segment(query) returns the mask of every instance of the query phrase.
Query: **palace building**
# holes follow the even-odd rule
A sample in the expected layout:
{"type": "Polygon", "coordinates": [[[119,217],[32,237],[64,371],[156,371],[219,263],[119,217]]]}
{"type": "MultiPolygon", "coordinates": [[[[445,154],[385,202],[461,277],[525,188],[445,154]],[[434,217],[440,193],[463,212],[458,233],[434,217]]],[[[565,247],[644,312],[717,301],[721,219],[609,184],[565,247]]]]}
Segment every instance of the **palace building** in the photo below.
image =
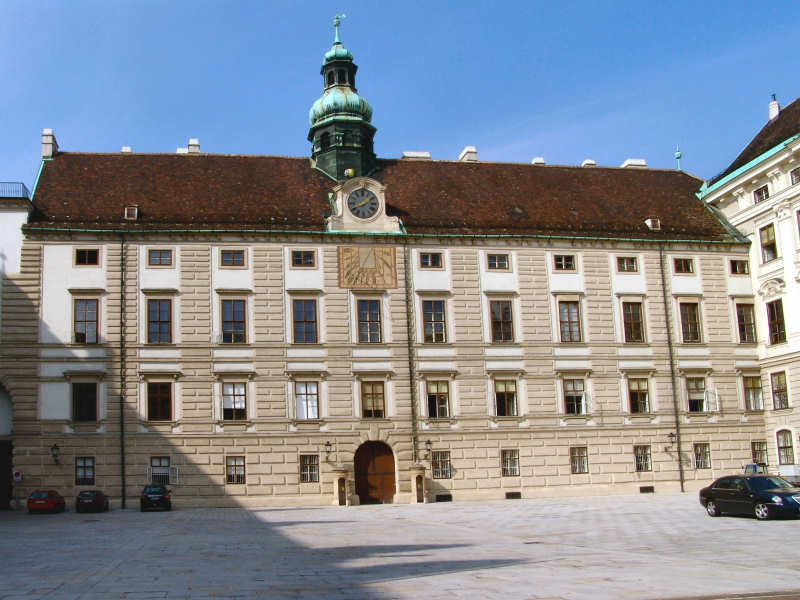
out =
{"type": "MultiPolygon", "coordinates": [[[[12,444],[19,496],[39,487],[58,488],[66,498],[90,486],[132,505],[146,482],[168,483],[177,506],[252,506],[420,502],[695,489],[754,460],[775,465],[787,451],[772,430],[794,431],[792,417],[766,406],[760,388],[783,370],[787,382],[793,375],[763,336],[775,326],[774,298],[796,285],[795,277],[764,271],[764,293],[751,289],[751,265],[762,275],[760,249],[721,217],[736,190],[709,204],[696,197],[704,182],[681,171],[649,169],[639,158],[614,167],[481,162],[470,146],[455,160],[432,160],[427,153],[405,153],[401,159],[376,157],[371,107],[356,89],[357,68],[338,31],[321,69],[323,92],[309,110],[310,159],[201,153],[197,139],[175,154],[61,152],[51,129],[42,135],[42,167],[32,194],[14,185],[0,190],[3,264],[0,340],[0,407],[13,407],[13,426],[1,437],[12,444]]],[[[793,214],[775,224],[776,240],[793,244],[780,268],[789,269],[798,236],[793,214]]],[[[776,217],[748,212],[760,231],[776,217]]],[[[800,326],[787,319],[783,334],[790,337],[800,326]]]]}

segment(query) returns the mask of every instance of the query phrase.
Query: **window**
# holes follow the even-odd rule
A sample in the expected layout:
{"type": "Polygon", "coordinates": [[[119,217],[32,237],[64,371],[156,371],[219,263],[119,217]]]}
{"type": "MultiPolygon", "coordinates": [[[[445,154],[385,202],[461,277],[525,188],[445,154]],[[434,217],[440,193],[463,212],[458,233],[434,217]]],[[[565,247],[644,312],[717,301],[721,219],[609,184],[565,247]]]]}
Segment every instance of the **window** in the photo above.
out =
{"type": "Polygon", "coordinates": [[[449,417],[449,382],[445,380],[441,381],[429,381],[426,383],[428,408],[428,416],[431,418],[445,418],[449,417]]]}
{"type": "Polygon", "coordinates": [[[777,245],[775,235],[774,225],[772,224],[760,229],[759,233],[762,255],[762,263],[766,263],[776,259],[778,257],[777,250],[777,245]]]}
{"type": "Polygon", "coordinates": [[[226,482],[229,484],[246,484],[245,469],[245,456],[226,456],[226,482]]]}
{"type": "Polygon", "coordinates": [[[294,299],[292,304],[293,308],[293,321],[294,343],[309,343],[313,344],[318,342],[317,331],[317,304],[316,300],[310,299],[294,299]]]}
{"type": "Polygon", "coordinates": [[[683,343],[701,343],[699,312],[699,306],[697,302],[682,302],[679,304],[682,333],[682,339],[683,343]]]}
{"type": "Polygon", "coordinates": [[[579,301],[558,301],[559,313],[560,339],[563,343],[573,342],[582,342],[581,331],[579,301]]]}
{"type": "Polygon", "coordinates": [[[384,386],[384,382],[368,381],[363,381],[361,385],[362,414],[364,418],[385,418],[385,407],[384,386]]]}
{"type": "Polygon", "coordinates": [[[96,299],[74,299],[74,337],[75,343],[82,344],[98,344],[98,307],[99,301],[96,299]]]}
{"type": "Polygon", "coordinates": [[[742,304],[736,303],[736,312],[739,337],[739,343],[756,343],[756,338],[754,312],[754,308],[753,304],[742,304]]]}
{"type": "Polygon", "coordinates": [[[150,467],[149,482],[152,484],[165,486],[170,484],[170,457],[157,456],[150,459],[150,467]]]}
{"type": "Polygon", "coordinates": [[[222,343],[246,343],[246,322],[245,318],[246,304],[246,300],[222,300],[222,343]]]}
{"type": "Polygon", "coordinates": [[[625,343],[639,343],[644,342],[643,311],[641,302],[622,302],[625,343]]]}
{"type": "Polygon", "coordinates": [[[316,254],[314,250],[293,250],[291,254],[292,267],[297,268],[311,268],[315,267],[315,256],[316,254]]]}
{"type": "Polygon", "coordinates": [[[315,454],[313,455],[300,455],[300,479],[301,483],[310,483],[319,482],[319,456],[315,454]]]}
{"type": "Polygon", "coordinates": [[[570,454],[571,474],[583,474],[588,473],[588,448],[584,446],[580,447],[570,447],[570,454]]]}
{"type": "Polygon", "coordinates": [[[95,461],[94,457],[75,457],[75,485],[82,486],[95,486],[95,461]]]}
{"type": "Polygon", "coordinates": [[[710,443],[695,443],[693,447],[694,449],[694,463],[696,469],[711,469],[710,448],[710,443]]]}
{"type": "Polygon", "coordinates": [[[492,336],[492,342],[509,342],[513,341],[513,327],[512,304],[511,300],[491,300],[490,305],[492,336]]]}
{"type": "Polygon", "coordinates": [[[519,476],[519,451],[516,449],[505,449],[501,451],[501,473],[503,477],[519,476]]]}
{"type": "Polygon", "coordinates": [[[88,422],[97,420],[97,382],[75,382],[71,384],[72,406],[72,420],[88,422]]]}
{"type": "Polygon", "coordinates": [[[168,421],[172,420],[172,384],[168,382],[147,382],[147,399],[148,413],[147,417],[149,421],[168,421]]]}
{"type": "Polygon", "coordinates": [[[730,262],[730,273],[733,274],[740,275],[749,274],[749,260],[732,259],[730,262]]]}
{"type": "Polygon", "coordinates": [[[743,379],[745,403],[745,409],[751,411],[759,411],[763,409],[761,386],[761,380],[760,376],[745,376],[743,379]]]}
{"type": "Polygon", "coordinates": [[[674,258],[674,272],[678,274],[690,274],[694,273],[694,266],[693,259],[689,258],[674,258]]]}
{"type": "Polygon", "coordinates": [[[781,430],[776,433],[777,441],[778,457],[780,465],[789,465],[794,464],[794,457],[792,437],[791,431],[787,430],[781,430]]]}
{"type": "Polygon", "coordinates": [[[495,380],[494,385],[495,393],[496,416],[517,416],[516,382],[512,380],[495,380]]]}
{"type": "Polygon", "coordinates": [[[452,476],[452,472],[450,456],[450,451],[432,451],[432,470],[434,479],[450,479],[452,476]]]}
{"type": "Polygon", "coordinates": [[[554,255],[554,267],[556,271],[571,270],[575,270],[575,255],[554,255]]]}
{"type": "Polygon", "coordinates": [[[648,378],[629,378],[628,385],[630,408],[630,413],[648,413],[650,410],[648,388],[648,378]]]}
{"type": "Polygon", "coordinates": [[[75,249],[75,266],[99,266],[99,249],[75,249]]]}
{"type": "Polygon", "coordinates": [[[701,377],[691,377],[686,379],[687,392],[688,398],[688,408],[689,412],[706,412],[708,409],[706,405],[706,399],[705,378],[701,377]]]}
{"type": "Polygon", "coordinates": [[[584,383],[584,379],[564,379],[563,382],[565,413],[569,415],[578,415],[587,413],[586,409],[584,383]]]}
{"type": "Polygon", "coordinates": [[[770,344],[774,344],[786,342],[786,338],[784,317],[782,305],[782,300],[780,299],[766,303],[770,344]]]}
{"type": "Polygon", "coordinates": [[[638,262],[636,257],[617,257],[617,266],[618,272],[625,273],[638,272],[638,262]]]}
{"type": "Polygon", "coordinates": [[[445,300],[423,300],[422,304],[423,310],[423,319],[424,343],[444,343],[447,341],[445,316],[445,300]]]}
{"type": "Polygon", "coordinates": [[[382,339],[381,332],[381,322],[380,301],[375,299],[368,300],[358,300],[358,321],[359,343],[380,343],[382,339]]]}
{"type": "Polygon", "coordinates": [[[242,420],[247,420],[246,395],[246,383],[241,382],[235,383],[222,383],[223,399],[223,420],[229,421],[242,420]]]}
{"type": "Polygon", "coordinates": [[[794,184],[800,183],[800,168],[794,168],[790,173],[790,177],[791,185],[796,185],[794,184]]]}
{"type": "Polygon", "coordinates": [[[488,254],[487,258],[488,262],[488,270],[509,270],[509,254],[488,254]]]}
{"type": "Polygon", "coordinates": [[[168,344],[172,342],[171,331],[171,321],[172,303],[171,299],[147,299],[148,322],[147,341],[150,344],[168,344]]]}
{"type": "Polygon", "coordinates": [[[245,254],[244,250],[221,250],[221,265],[224,267],[240,267],[245,265],[245,254]]]}
{"type": "Polygon", "coordinates": [[[425,269],[441,269],[443,264],[441,252],[422,252],[420,255],[420,268],[425,269]]]}
{"type": "Polygon", "coordinates": [[[766,441],[752,441],[751,444],[751,451],[752,459],[753,463],[760,465],[767,465],[768,463],[767,445],[766,441]]]}
{"type": "Polygon", "coordinates": [[[299,420],[310,420],[319,418],[319,382],[298,381],[294,383],[295,407],[295,418],[299,420]]]}
{"type": "Polygon", "coordinates": [[[788,409],[789,405],[787,385],[785,373],[784,371],[771,373],[771,382],[773,405],[774,410],[788,409]]]}
{"type": "Polygon", "coordinates": [[[651,452],[651,445],[634,445],[635,468],[636,472],[647,472],[652,471],[651,452]]]}
{"type": "Polygon", "coordinates": [[[760,187],[753,191],[753,197],[754,203],[758,203],[766,200],[769,196],[768,186],[766,185],[760,187]]]}
{"type": "Polygon", "coordinates": [[[168,249],[152,249],[148,251],[148,266],[172,266],[172,250],[168,249]]]}

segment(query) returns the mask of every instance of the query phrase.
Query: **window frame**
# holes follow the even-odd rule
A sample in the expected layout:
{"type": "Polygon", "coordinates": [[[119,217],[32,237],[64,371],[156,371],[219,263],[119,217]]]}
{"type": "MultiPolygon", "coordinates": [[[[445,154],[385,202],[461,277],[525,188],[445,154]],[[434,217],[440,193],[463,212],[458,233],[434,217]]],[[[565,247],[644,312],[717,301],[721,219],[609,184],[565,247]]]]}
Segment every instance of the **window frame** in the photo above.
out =
{"type": "Polygon", "coordinates": [[[166,381],[147,381],[145,387],[146,394],[147,422],[170,422],[174,420],[173,383],[166,381]],[[163,401],[167,406],[166,411],[162,410],[164,408],[163,401]],[[153,410],[154,404],[158,410],[153,410]],[[167,415],[162,415],[163,411],[167,415]]]}
{"type": "Polygon", "coordinates": [[[621,308],[623,331],[623,339],[625,344],[645,344],[647,339],[645,330],[644,307],[644,302],[640,299],[623,299],[621,302],[621,308]],[[638,307],[638,315],[634,315],[630,313],[626,312],[626,307],[638,307]],[[638,317],[638,321],[631,317],[638,317]],[[638,340],[636,335],[637,331],[638,326],[638,340]]]}
{"type": "Polygon", "coordinates": [[[753,203],[757,204],[766,200],[770,197],[769,187],[768,184],[765,184],[753,190],[752,193],[753,203]]]}
{"type": "Polygon", "coordinates": [[[559,330],[559,343],[571,344],[584,342],[583,333],[581,303],[580,298],[556,298],[557,318],[559,330]],[[562,305],[567,308],[567,321],[563,319],[562,305]],[[574,316],[569,309],[572,306],[576,307],[574,316]]]}
{"type": "Polygon", "coordinates": [[[751,302],[735,302],[736,323],[738,335],[738,340],[739,344],[753,344],[757,343],[757,334],[755,316],[755,305],[751,302]]]}
{"type": "Polygon", "coordinates": [[[422,328],[423,343],[428,344],[444,344],[448,343],[447,326],[447,303],[445,299],[431,298],[421,298],[422,328]],[[437,303],[441,303],[441,312],[439,313],[433,305],[437,303]],[[436,317],[441,313],[441,319],[437,321],[436,317]],[[430,310],[427,310],[427,304],[431,305],[430,310]],[[430,335],[428,330],[430,327],[430,335]],[[441,337],[441,339],[436,338],[441,337]]]}
{"type": "Polygon", "coordinates": [[[673,274],[678,275],[694,275],[695,273],[694,258],[686,257],[673,257],[673,274]]]}
{"type": "Polygon", "coordinates": [[[228,298],[220,298],[220,344],[228,345],[243,344],[248,344],[248,299],[235,297],[228,298]],[[231,317],[236,317],[236,311],[235,307],[237,303],[241,303],[242,307],[242,319],[240,320],[233,318],[229,320],[225,321],[225,308],[227,303],[231,303],[231,317]],[[235,324],[241,322],[242,326],[240,334],[241,338],[236,336],[240,333],[236,331],[235,324]],[[226,323],[233,324],[229,332],[226,332],[226,323]],[[226,335],[230,335],[230,341],[226,341],[226,335]]]}
{"type": "Polygon", "coordinates": [[[774,223],[770,223],[762,227],[758,228],[759,244],[761,251],[761,256],[762,264],[766,264],[779,258],[775,224],[774,223]],[[765,244],[765,234],[767,236],[767,240],[765,244]]]}
{"type": "Polygon", "coordinates": [[[570,462],[571,474],[589,474],[588,455],[588,446],[570,446],[570,462]]]}
{"type": "Polygon", "coordinates": [[[100,387],[98,381],[70,381],[70,397],[71,401],[70,420],[77,423],[96,423],[99,419],[99,397],[100,387]],[[91,409],[85,406],[79,409],[79,402],[92,403],[91,409]],[[86,390],[86,398],[81,398],[77,397],[82,389],[86,390]],[[89,386],[92,386],[93,392],[93,400],[89,399],[89,386]]]}
{"type": "Polygon", "coordinates": [[[295,269],[317,269],[316,249],[290,249],[290,268],[295,269]],[[311,255],[311,263],[306,262],[307,255],[311,255]],[[295,261],[295,257],[299,257],[300,262],[295,261]]]}
{"type": "Polygon", "coordinates": [[[729,274],[737,276],[744,276],[750,274],[749,261],[748,259],[729,259],[729,274]]]}
{"type": "Polygon", "coordinates": [[[685,386],[687,401],[686,409],[688,413],[705,413],[710,412],[708,404],[707,393],[708,388],[705,376],[685,376],[685,386]],[[702,382],[702,388],[696,385],[696,382],[702,382]],[[702,399],[698,400],[697,395],[702,393],[702,399]],[[692,409],[693,403],[697,403],[699,400],[700,404],[694,404],[697,408],[692,409]]]}
{"type": "Polygon", "coordinates": [[[246,485],[246,461],[244,455],[225,455],[225,465],[226,485],[246,485]]]}
{"type": "Polygon", "coordinates": [[[764,466],[768,465],[768,448],[766,440],[751,440],[751,456],[753,463],[764,466]],[[763,457],[763,461],[757,460],[763,457]]]}
{"type": "Polygon", "coordinates": [[[519,406],[518,381],[515,379],[492,379],[492,388],[494,400],[495,417],[519,417],[519,406]],[[502,400],[502,411],[500,410],[501,404],[502,400]]]}
{"type": "Polygon", "coordinates": [[[383,328],[383,310],[381,298],[366,297],[364,298],[358,297],[356,300],[356,322],[357,326],[356,333],[357,343],[366,345],[386,343],[384,339],[383,328]],[[362,304],[368,304],[367,312],[362,313],[362,304]],[[372,318],[375,314],[373,310],[373,303],[377,310],[377,320],[372,318]],[[367,319],[362,319],[362,314],[366,315],[367,319]],[[362,333],[366,334],[366,339],[362,338],[362,333]],[[372,339],[373,335],[377,335],[377,339],[372,339]]]}
{"type": "Polygon", "coordinates": [[[149,483],[151,484],[167,486],[173,484],[171,458],[172,457],[160,455],[158,456],[150,456],[149,465],[149,483]]]}
{"type": "Polygon", "coordinates": [[[431,463],[432,479],[452,479],[452,471],[451,454],[449,450],[434,450],[431,455],[431,463]]]}
{"type": "Polygon", "coordinates": [[[800,183],[800,167],[796,167],[789,172],[790,185],[795,185],[800,183]]]}
{"type": "Polygon", "coordinates": [[[638,262],[638,257],[634,256],[616,256],[617,272],[620,273],[639,273],[638,262]]]}
{"type": "Polygon", "coordinates": [[[573,272],[577,271],[577,257],[573,254],[553,254],[553,270],[561,272],[573,272]]]}
{"type": "Polygon", "coordinates": [[[248,268],[248,262],[247,249],[243,248],[219,248],[219,267],[222,269],[244,269],[248,268]],[[242,259],[240,264],[236,264],[235,257],[241,255],[242,259]],[[230,263],[226,265],[226,255],[230,255],[231,259],[230,263]]]}
{"type": "Polygon", "coordinates": [[[156,297],[146,297],[146,316],[147,324],[146,337],[148,345],[164,345],[173,344],[173,333],[172,329],[173,317],[173,303],[172,298],[156,297]],[[161,302],[168,303],[166,313],[167,319],[162,318],[163,314],[161,302]],[[151,336],[152,332],[152,326],[155,324],[157,328],[155,341],[151,336]],[[162,327],[166,323],[166,340],[161,339],[163,334],[162,327]],[[157,305],[156,315],[157,319],[153,319],[153,303],[157,305]]]}
{"type": "Polygon", "coordinates": [[[587,390],[586,379],[582,377],[565,376],[561,378],[562,396],[564,414],[568,416],[580,416],[588,414],[587,390]],[[579,384],[580,389],[575,388],[576,384],[579,384]]]}
{"type": "Polygon", "coordinates": [[[776,431],[776,441],[778,460],[779,465],[791,465],[795,464],[795,456],[793,442],[793,434],[791,430],[787,429],[783,429],[776,431]]]}
{"type": "Polygon", "coordinates": [[[80,268],[88,267],[92,268],[101,266],[101,249],[98,247],[75,247],[73,254],[73,267],[80,268]],[[84,253],[85,261],[79,261],[79,253],[84,253]],[[94,262],[89,261],[91,254],[88,253],[94,253],[94,262]]]}
{"type": "Polygon", "coordinates": [[[785,319],[782,303],[782,298],[777,299],[766,303],[767,319],[769,339],[769,346],[787,342],[786,334],[785,319]]]}
{"type": "Polygon", "coordinates": [[[501,298],[489,299],[489,319],[490,325],[491,343],[495,344],[514,343],[515,339],[514,308],[514,304],[513,299],[501,298]],[[499,312],[495,311],[495,307],[499,307],[499,312]],[[499,315],[499,319],[494,318],[499,315]],[[507,306],[507,315],[505,309],[507,306]]]}
{"type": "Polygon", "coordinates": [[[648,472],[652,472],[652,453],[650,444],[638,444],[633,446],[635,468],[635,472],[641,473],[648,472]]]}
{"type": "Polygon", "coordinates": [[[75,456],[75,486],[95,486],[96,474],[96,456],[75,456]],[[86,475],[91,472],[91,476],[86,475]]]}
{"type": "Polygon", "coordinates": [[[361,419],[387,419],[387,409],[386,388],[385,381],[381,380],[362,380],[359,382],[361,414],[361,419]],[[368,409],[367,401],[370,401],[368,409]],[[375,402],[379,399],[379,404],[375,402]]]}
{"type": "Polygon", "coordinates": [[[785,410],[791,408],[789,398],[788,381],[786,375],[786,371],[775,371],[770,374],[770,387],[773,406],[773,410],[785,410]]]}
{"type": "Polygon", "coordinates": [[[626,383],[628,391],[628,409],[631,414],[648,414],[652,412],[649,390],[649,377],[626,377],[626,383]],[[639,387],[644,381],[644,391],[639,387]],[[632,382],[636,382],[636,388],[632,387],[632,382]]]}
{"type": "Polygon", "coordinates": [[[427,415],[429,419],[447,419],[451,418],[450,402],[450,381],[446,379],[425,379],[425,392],[427,411],[427,415]],[[432,414],[431,408],[434,408],[435,414],[432,414]],[[431,390],[432,386],[436,389],[431,390]],[[442,393],[442,386],[444,390],[442,393]]]}
{"type": "Polygon", "coordinates": [[[742,385],[745,411],[756,411],[764,411],[762,380],[760,375],[742,375],[742,385]],[[753,400],[757,395],[757,407],[753,400]],[[752,391],[756,390],[757,394],[752,391]]]}
{"type": "MultiPolygon", "coordinates": [[[[72,343],[82,345],[97,345],[101,343],[100,329],[101,325],[100,315],[101,307],[101,299],[97,296],[88,296],[83,295],[72,297],[72,343]],[[79,303],[94,303],[94,320],[79,319],[78,307],[79,303]],[[93,323],[94,327],[94,336],[93,340],[89,340],[86,330],[86,324],[93,323]],[[83,323],[84,331],[78,332],[78,323],[83,323]],[[84,336],[83,340],[78,339],[79,334],[84,336]]],[[[81,313],[81,317],[89,314],[89,310],[85,310],[81,313]]]]}
{"type": "Polygon", "coordinates": [[[519,449],[501,449],[500,457],[501,477],[520,477],[519,449]]]}
{"type": "Polygon", "coordinates": [[[298,463],[299,467],[300,483],[319,483],[320,479],[320,467],[319,454],[300,454],[298,463]]]}
{"type": "Polygon", "coordinates": [[[147,268],[172,268],[174,265],[174,253],[172,248],[146,248],[147,258],[147,268]],[[153,262],[153,253],[158,253],[159,259],[157,262],[153,262]],[[169,259],[168,263],[163,262],[163,256],[166,252],[169,259]]]}
{"type": "Polygon", "coordinates": [[[686,344],[703,344],[701,308],[699,299],[678,299],[678,312],[682,336],[681,343],[686,344]],[[694,315],[688,314],[693,307],[694,315]]]}
{"type": "Polygon", "coordinates": [[[695,469],[711,469],[711,452],[710,443],[706,442],[697,442],[693,444],[693,449],[694,465],[695,469]]]}
{"type": "Polygon", "coordinates": [[[315,421],[321,418],[321,380],[301,379],[292,381],[292,386],[294,409],[294,418],[298,421],[315,421]],[[310,398],[315,399],[315,416],[310,416],[308,408],[312,405],[306,399],[301,412],[301,398],[310,398]],[[312,384],[317,389],[313,393],[307,390],[312,384]],[[301,392],[298,388],[300,386],[305,386],[306,390],[301,392]]]}
{"type": "Polygon", "coordinates": [[[424,251],[426,252],[419,251],[419,269],[424,270],[440,270],[444,269],[444,259],[443,252],[439,251],[424,251]],[[434,257],[438,257],[438,259],[434,261],[434,257]],[[428,257],[427,264],[425,257],[428,257]],[[438,261],[438,264],[433,264],[438,261]]]}
{"type": "Polygon", "coordinates": [[[220,420],[224,423],[238,423],[250,421],[249,408],[249,385],[247,381],[235,379],[225,380],[220,382],[220,420]],[[226,409],[226,401],[229,401],[230,407],[226,409]],[[243,403],[243,407],[237,407],[238,403],[243,403]],[[226,394],[226,388],[232,390],[226,394]],[[226,411],[230,411],[227,415],[231,415],[226,417],[226,411]]]}
{"type": "Polygon", "coordinates": [[[292,343],[304,345],[320,343],[319,332],[319,304],[316,298],[298,297],[291,297],[292,324],[292,343]],[[298,310],[298,306],[302,306],[302,310],[298,310]],[[310,304],[311,310],[308,309],[310,304]],[[313,325],[313,329],[309,328],[313,325]]]}
{"type": "Polygon", "coordinates": [[[511,271],[511,258],[509,253],[487,253],[487,271],[511,271]]]}

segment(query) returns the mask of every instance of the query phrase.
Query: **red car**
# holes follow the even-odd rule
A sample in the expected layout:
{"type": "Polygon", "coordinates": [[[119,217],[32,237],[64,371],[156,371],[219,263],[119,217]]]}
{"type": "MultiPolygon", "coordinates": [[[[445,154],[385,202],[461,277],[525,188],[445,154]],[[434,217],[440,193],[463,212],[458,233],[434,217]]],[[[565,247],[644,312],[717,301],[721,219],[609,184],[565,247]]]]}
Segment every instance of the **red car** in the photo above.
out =
{"type": "Polygon", "coordinates": [[[32,492],[27,501],[27,508],[29,513],[46,511],[51,512],[64,512],[66,507],[64,498],[57,492],[53,490],[37,490],[32,492]]]}
{"type": "Polygon", "coordinates": [[[76,512],[104,512],[109,510],[109,499],[103,492],[96,490],[85,490],[80,492],[76,498],[75,505],[76,512]]]}

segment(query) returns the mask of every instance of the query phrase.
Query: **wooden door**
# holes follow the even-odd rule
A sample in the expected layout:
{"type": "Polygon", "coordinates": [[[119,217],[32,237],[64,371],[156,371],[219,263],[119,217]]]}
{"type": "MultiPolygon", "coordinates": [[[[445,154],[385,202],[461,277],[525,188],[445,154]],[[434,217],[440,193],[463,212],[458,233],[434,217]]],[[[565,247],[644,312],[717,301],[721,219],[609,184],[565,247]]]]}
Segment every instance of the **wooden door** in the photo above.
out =
{"type": "Polygon", "coordinates": [[[387,445],[381,442],[367,442],[361,445],[355,455],[354,465],[356,489],[361,504],[392,503],[395,492],[395,465],[392,451],[387,445]]]}

